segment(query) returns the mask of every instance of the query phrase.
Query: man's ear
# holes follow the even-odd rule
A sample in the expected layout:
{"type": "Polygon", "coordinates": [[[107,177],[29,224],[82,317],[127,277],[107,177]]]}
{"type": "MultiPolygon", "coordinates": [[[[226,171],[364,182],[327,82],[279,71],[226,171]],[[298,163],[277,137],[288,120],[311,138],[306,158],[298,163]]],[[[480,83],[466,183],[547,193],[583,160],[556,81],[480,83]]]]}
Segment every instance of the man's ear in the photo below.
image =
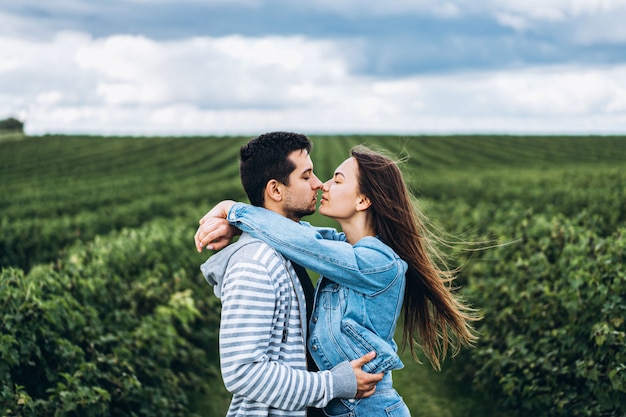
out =
{"type": "Polygon", "coordinates": [[[356,210],[359,211],[363,211],[367,209],[371,206],[371,200],[366,196],[361,194],[357,197],[357,201],[356,210]]]}
{"type": "Polygon", "coordinates": [[[278,181],[272,178],[266,185],[265,190],[266,196],[273,201],[278,202],[282,201],[283,195],[283,184],[278,181]]]}

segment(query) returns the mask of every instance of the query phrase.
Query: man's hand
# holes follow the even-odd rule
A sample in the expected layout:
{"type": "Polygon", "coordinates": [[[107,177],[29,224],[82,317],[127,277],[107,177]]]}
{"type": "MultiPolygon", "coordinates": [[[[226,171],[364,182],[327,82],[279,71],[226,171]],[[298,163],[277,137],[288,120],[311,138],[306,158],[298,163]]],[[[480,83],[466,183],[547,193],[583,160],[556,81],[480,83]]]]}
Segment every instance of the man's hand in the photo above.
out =
{"type": "Polygon", "coordinates": [[[235,201],[229,200],[224,200],[218,204],[200,219],[198,228],[194,236],[195,246],[199,253],[205,247],[210,250],[219,250],[227,246],[234,236],[240,234],[240,231],[229,223],[226,219],[228,213],[235,201]]]}
{"type": "Polygon", "coordinates": [[[375,352],[371,352],[358,359],[351,361],[351,363],[357,379],[357,393],[355,398],[363,398],[371,396],[375,391],[377,383],[381,381],[384,375],[383,373],[371,374],[366,372],[361,369],[364,365],[375,357],[376,353],[375,352]]]}

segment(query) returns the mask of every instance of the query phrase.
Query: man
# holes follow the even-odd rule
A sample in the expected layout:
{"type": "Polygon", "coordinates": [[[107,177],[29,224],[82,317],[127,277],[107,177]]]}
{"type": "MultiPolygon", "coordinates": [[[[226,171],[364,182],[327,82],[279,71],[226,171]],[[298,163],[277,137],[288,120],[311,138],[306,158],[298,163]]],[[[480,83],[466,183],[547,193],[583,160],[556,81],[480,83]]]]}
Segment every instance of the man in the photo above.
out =
{"type": "MultiPolygon", "coordinates": [[[[360,368],[373,357],[373,353],[351,362],[344,362],[329,371],[315,372],[314,363],[307,357],[306,348],[307,325],[313,303],[313,286],[304,269],[284,258],[268,245],[244,233],[237,242],[214,255],[201,268],[208,282],[215,286],[215,293],[223,301],[219,341],[221,371],[226,388],[234,394],[227,416],[305,416],[305,406],[324,407],[332,398],[359,398],[371,395],[382,374],[370,375],[360,368]]],[[[305,135],[283,132],[273,132],[254,138],[240,149],[240,173],[242,184],[251,204],[264,207],[295,221],[315,211],[318,190],[323,185],[313,173],[313,165],[309,155],[312,145],[305,135]]],[[[233,230],[224,224],[226,238],[216,246],[224,247],[233,235],[233,230]]],[[[308,416],[323,415],[320,410],[310,408],[308,416]]],[[[219,222],[224,220],[205,217],[205,221],[219,222]]]]}

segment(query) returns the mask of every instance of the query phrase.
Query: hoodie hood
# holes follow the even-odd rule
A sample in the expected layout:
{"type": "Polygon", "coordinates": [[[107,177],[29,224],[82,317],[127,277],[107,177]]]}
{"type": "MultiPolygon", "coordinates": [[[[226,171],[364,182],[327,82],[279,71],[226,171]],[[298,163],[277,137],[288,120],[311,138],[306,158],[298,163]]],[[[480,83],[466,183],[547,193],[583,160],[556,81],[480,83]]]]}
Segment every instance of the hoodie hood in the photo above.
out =
{"type": "Polygon", "coordinates": [[[223,279],[230,264],[231,259],[242,247],[252,243],[259,243],[260,241],[243,232],[237,242],[229,245],[220,251],[214,254],[200,266],[201,271],[208,283],[214,287],[214,292],[217,297],[221,299],[222,291],[222,287],[223,279]]]}

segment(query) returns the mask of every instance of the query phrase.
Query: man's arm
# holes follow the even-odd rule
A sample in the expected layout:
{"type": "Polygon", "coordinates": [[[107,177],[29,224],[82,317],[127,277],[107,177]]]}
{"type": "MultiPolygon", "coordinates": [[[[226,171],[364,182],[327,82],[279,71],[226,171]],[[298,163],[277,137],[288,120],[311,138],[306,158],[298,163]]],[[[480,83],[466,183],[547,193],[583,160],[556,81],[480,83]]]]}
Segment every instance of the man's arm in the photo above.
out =
{"type": "Polygon", "coordinates": [[[220,329],[220,360],[225,386],[230,392],[279,409],[288,410],[297,410],[309,406],[322,408],[333,398],[357,398],[369,396],[375,391],[375,384],[382,379],[383,374],[368,374],[359,368],[372,359],[374,355],[364,357],[349,363],[345,361],[329,371],[309,372],[272,361],[267,354],[269,347],[278,341],[272,339],[273,313],[275,306],[275,289],[263,267],[252,262],[239,262],[230,272],[222,293],[222,319],[220,329]]]}

